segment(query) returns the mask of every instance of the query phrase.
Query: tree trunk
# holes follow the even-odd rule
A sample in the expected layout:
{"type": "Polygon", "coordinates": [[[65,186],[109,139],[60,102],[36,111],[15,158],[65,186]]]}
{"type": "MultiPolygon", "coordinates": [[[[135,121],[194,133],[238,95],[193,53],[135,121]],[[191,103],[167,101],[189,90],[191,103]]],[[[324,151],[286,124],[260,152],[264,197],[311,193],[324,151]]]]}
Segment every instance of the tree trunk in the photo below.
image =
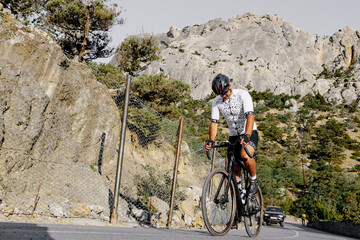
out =
{"type": "Polygon", "coordinates": [[[84,32],[84,36],[81,46],[81,50],[79,54],[79,61],[83,61],[83,58],[86,52],[86,50],[85,48],[87,44],[87,41],[90,30],[90,18],[89,7],[87,3],[86,6],[86,20],[84,32]]]}

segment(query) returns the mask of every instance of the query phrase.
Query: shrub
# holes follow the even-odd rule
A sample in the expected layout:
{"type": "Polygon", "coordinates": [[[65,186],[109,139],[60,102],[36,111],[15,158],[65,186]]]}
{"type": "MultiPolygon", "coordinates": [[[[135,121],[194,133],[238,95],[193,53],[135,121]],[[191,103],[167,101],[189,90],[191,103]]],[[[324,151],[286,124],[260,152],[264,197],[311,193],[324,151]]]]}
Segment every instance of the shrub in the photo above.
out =
{"type": "MultiPolygon", "coordinates": [[[[171,177],[166,174],[162,174],[157,171],[152,167],[148,165],[144,166],[144,168],[147,172],[149,176],[143,176],[143,177],[139,176],[135,179],[135,183],[137,187],[139,198],[148,206],[150,196],[155,196],[164,201],[170,203],[172,183],[171,177]]],[[[175,206],[177,206],[178,202],[186,199],[184,193],[177,191],[175,197],[175,206]]]]}
{"type": "Polygon", "coordinates": [[[183,101],[190,96],[189,94],[190,86],[178,80],[171,80],[166,78],[163,73],[156,75],[148,75],[139,77],[134,80],[132,84],[132,89],[134,90],[135,94],[160,113],[172,119],[178,118],[181,112],[179,110],[175,105],[183,101]]]}
{"type": "Polygon", "coordinates": [[[304,103],[303,109],[304,108],[306,108],[314,110],[314,109],[322,111],[331,111],[332,109],[332,105],[325,100],[323,96],[319,93],[314,94],[316,95],[308,94],[302,98],[302,100],[304,103]]]}
{"type": "Polygon", "coordinates": [[[270,92],[270,90],[268,90],[264,92],[258,92],[254,90],[255,91],[250,92],[251,95],[253,99],[253,101],[258,102],[261,100],[263,100],[265,101],[265,105],[271,108],[275,108],[281,110],[283,110],[285,107],[285,102],[290,99],[292,98],[296,99],[300,96],[291,96],[284,94],[276,95],[270,92]]]}
{"type": "Polygon", "coordinates": [[[125,83],[125,78],[121,70],[117,67],[109,63],[110,64],[106,64],[100,63],[100,64],[89,62],[87,62],[87,64],[93,72],[97,80],[103,84],[110,89],[117,89],[122,87],[125,83]]]}
{"type": "Polygon", "coordinates": [[[151,36],[138,37],[134,36],[130,36],[130,37],[126,39],[122,43],[120,47],[117,51],[120,57],[119,62],[119,66],[123,71],[132,74],[130,75],[135,75],[139,70],[143,69],[145,65],[155,60],[159,60],[159,56],[157,55],[158,47],[155,42],[155,39],[151,36]]]}

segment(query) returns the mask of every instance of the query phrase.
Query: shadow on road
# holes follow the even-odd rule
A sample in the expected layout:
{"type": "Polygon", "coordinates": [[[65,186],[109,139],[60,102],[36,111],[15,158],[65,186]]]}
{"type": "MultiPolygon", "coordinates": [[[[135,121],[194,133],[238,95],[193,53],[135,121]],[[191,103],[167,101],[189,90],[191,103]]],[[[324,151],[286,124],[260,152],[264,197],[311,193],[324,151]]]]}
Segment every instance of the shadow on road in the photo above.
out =
{"type": "Polygon", "coordinates": [[[49,240],[53,240],[48,233],[48,228],[31,223],[22,223],[4,222],[0,222],[0,240],[15,240],[22,239],[27,240],[34,239],[49,240]]]}
{"type": "Polygon", "coordinates": [[[194,234],[201,236],[213,236],[206,230],[198,230],[190,229],[192,230],[186,229],[178,229],[170,228],[172,229],[160,228],[155,229],[162,232],[171,232],[173,234],[175,233],[184,236],[185,239],[187,235],[192,236],[194,236],[194,234]]]}

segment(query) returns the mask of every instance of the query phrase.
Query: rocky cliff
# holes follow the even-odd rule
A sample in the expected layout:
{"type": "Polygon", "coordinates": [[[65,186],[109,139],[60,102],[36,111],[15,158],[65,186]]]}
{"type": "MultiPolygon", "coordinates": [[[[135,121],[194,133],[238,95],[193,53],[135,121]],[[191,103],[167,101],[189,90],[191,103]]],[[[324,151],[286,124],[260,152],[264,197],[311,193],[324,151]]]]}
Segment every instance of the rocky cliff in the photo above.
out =
{"type": "MultiPolygon", "coordinates": [[[[37,188],[41,185],[39,207],[43,204],[47,208],[49,204],[63,205],[72,197],[72,207],[76,206],[79,202],[97,205],[108,206],[108,190],[105,180],[96,172],[89,167],[98,161],[101,138],[105,133],[102,156],[103,170],[104,176],[114,172],[116,165],[116,149],[118,145],[120,116],[117,107],[109,95],[106,87],[97,82],[90,69],[85,64],[69,60],[63,53],[59,45],[43,32],[14,20],[8,15],[1,13],[0,20],[0,197],[3,204],[18,203],[17,209],[26,212],[34,202],[37,188]],[[91,183],[83,185],[85,179],[91,179],[91,183]]],[[[108,209],[104,208],[108,214],[108,209]]]]}
{"type": "MultiPolygon", "coordinates": [[[[161,47],[160,55],[162,60],[153,62],[142,74],[156,74],[162,72],[173,78],[189,83],[192,90],[192,96],[196,98],[203,98],[211,92],[211,81],[216,74],[220,72],[228,75],[232,79],[233,87],[240,87],[258,91],[264,91],[268,89],[276,94],[284,93],[294,95],[299,94],[303,95],[314,92],[318,92],[324,95],[329,101],[333,100],[337,103],[353,101],[359,97],[360,87],[360,32],[346,27],[330,36],[324,38],[319,36],[312,35],[294,26],[290,23],[274,15],[259,16],[255,14],[250,13],[224,20],[220,18],[211,20],[203,24],[186,27],[182,29],[171,27],[168,33],[159,34],[155,36],[161,47]]],[[[112,63],[116,64],[118,56],[114,56],[112,63]]]]}

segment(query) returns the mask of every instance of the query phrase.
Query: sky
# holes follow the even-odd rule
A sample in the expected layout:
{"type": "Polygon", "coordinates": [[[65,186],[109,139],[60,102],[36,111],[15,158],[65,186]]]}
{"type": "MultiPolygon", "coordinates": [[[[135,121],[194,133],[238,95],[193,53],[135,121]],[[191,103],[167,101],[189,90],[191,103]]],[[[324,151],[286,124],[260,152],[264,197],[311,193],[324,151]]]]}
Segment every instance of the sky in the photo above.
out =
{"type": "MultiPolygon", "coordinates": [[[[227,19],[249,12],[257,14],[261,16],[265,14],[273,14],[289,22],[293,25],[312,34],[322,36],[320,37],[329,36],[347,26],[360,31],[360,0],[175,0],[110,0],[111,3],[116,3],[122,10],[120,17],[124,18],[125,24],[115,26],[109,31],[112,38],[110,46],[117,47],[127,37],[131,35],[145,33],[155,34],[168,32],[171,25],[181,29],[187,26],[205,23],[212,19],[220,17],[220,18],[227,19]]],[[[108,62],[110,59],[100,59],[99,62],[108,62]]]]}

